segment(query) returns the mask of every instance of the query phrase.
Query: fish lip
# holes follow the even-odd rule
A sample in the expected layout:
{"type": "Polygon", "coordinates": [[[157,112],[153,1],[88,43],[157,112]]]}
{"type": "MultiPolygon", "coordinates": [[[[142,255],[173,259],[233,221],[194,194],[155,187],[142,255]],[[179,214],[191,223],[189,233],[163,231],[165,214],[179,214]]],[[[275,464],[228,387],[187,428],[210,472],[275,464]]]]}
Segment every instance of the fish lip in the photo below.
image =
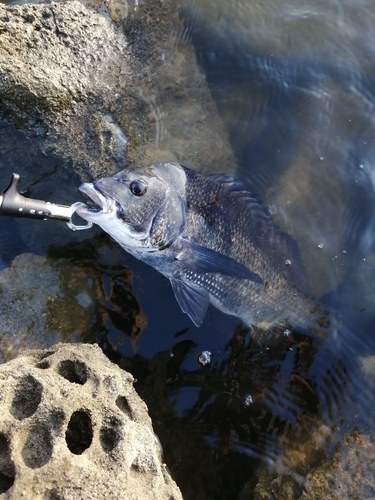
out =
{"type": "Polygon", "coordinates": [[[112,200],[107,197],[95,184],[91,183],[83,183],[78,189],[83,193],[95,203],[100,208],[91,208],[86,205],[78,208],[76,212],[80,216],[85,219],[87,216],[92,217],[98,216],[107,213],[113,212],[113,205],[112,200]]]}

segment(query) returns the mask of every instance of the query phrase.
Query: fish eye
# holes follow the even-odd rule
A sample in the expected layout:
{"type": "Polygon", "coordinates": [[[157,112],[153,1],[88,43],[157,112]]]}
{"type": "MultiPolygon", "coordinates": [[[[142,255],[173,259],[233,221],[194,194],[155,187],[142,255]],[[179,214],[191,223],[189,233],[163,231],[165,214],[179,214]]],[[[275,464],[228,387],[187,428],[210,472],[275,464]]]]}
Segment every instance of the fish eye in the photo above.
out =
{"type": "Polygon", "coordinates": [[[147,190],[147,184],[145,181],[141,180],[131,181],[130,188],[131,192],[136,196],[141,196],[145,194],[147,190]]]}

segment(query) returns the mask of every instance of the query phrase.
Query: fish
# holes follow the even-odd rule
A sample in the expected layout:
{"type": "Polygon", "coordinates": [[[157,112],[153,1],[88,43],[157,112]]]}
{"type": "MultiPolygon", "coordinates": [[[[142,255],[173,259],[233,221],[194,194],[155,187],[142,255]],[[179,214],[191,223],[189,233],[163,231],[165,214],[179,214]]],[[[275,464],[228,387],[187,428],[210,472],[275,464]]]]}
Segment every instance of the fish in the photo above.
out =
{"type": "Polygon", "coordinates": [[[297,243],[292,237],[282,231],[273,221],[268,208],[257,200],[242,180],[222,174],[204,174],[174,162],[166,162],[121,171],[112,176],[101,178],[91,183],[84,183],[79,188],[96,206],[81,205],[76,211],[80,217],[99,226],[130,254],[153,267],[169,279],[178,304],[196,326],[201,326],[210,304],[225,313],[237,317],[246,324],[268,328],[281,322],[305,327],[307,317],[319,328],[325,328],[329,322],[327,315],[308,298],[307,280],[297,243]]]}

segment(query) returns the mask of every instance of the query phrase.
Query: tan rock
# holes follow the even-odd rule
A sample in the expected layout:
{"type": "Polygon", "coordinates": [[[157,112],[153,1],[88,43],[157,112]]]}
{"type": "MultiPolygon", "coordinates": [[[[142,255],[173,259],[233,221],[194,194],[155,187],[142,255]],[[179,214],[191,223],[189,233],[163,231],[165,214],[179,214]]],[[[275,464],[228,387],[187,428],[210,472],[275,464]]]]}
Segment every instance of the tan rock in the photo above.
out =
{"type": "Polygon", "coordinates": [[[80,344],[59,344],[47,350],[26,351],[20,357],[0,366],[0,402],[1,406],[0,429],[0,487],[6,499],[120,499],[182,499],[181,493],[161,460],[161,453],[145,404],[138,396],[133,387],[133,377],[110,362],[97,346],[80,344]]]}

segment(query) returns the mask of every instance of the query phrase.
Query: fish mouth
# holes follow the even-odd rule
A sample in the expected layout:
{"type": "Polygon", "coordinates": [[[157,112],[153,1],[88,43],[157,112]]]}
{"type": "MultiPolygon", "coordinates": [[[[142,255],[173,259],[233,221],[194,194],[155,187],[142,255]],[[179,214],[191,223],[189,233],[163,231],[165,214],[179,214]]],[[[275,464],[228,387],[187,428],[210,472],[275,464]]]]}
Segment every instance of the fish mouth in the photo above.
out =
{"type": "Polygon", "coordinates": [[[102,192],[98,188],[95,184],[91,183],[84,183],[78,189],[87,196],[95,205],[93,206],[86,205],[84,204],[77,209],[76,212],[80,217],[86,220],[95,222],[95,218],[96,218],[104,214],[111,214],[114,210],[114,200],[108,197],[102,192]]]}

